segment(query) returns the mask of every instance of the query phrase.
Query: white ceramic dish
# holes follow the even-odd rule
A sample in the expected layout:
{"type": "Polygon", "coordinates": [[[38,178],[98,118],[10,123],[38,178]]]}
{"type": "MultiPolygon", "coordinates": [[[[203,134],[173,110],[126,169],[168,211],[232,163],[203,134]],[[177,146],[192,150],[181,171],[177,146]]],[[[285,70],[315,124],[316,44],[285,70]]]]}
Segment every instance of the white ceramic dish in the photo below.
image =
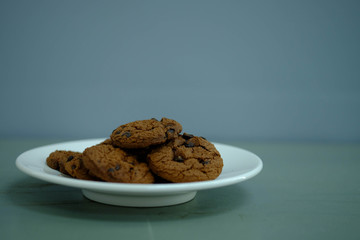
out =
{"type": "Polygon", "coordinates": [[[216,147],[221,154],[224,161],[224,167],[220,176],[216,180],[209,181],[186,183],[141,184],[114,183],[82,180],[72,178],[50,168],[46,164],[46,159],[49,154],[56,150],[69,150],[82,152],[86,147],[99,143],[105,139],[90,139],[88,140],[83,140],[66,142],[39,147],[22,153],[16,160],[16,166],[23,172],[33,177],[53,183],[82,189],[83,195],[91,200],[107,204],[122,206],[141,207],[154,207],[174,205],[186,202],[192,200],[199,190],[211,189],[226,186],[247,180],[255,176],[262,170],[263,164],[260,158],[254,154],[246,150],[232,146],[218,143],[214,143],[216,147]]]}

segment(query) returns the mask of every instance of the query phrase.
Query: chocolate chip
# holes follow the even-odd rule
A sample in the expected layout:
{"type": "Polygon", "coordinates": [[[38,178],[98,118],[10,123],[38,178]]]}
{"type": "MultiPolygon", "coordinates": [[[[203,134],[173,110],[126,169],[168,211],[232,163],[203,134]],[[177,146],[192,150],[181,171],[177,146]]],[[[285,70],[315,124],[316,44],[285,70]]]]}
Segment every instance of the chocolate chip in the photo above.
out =
{"type": "Polygon", "coordinates": [[[158,121],[156,118],[151,118],[151,120],[158,121]]]}
{"type": "Polygon", "coordinates": [[[131,133],[127,131],[125,132],[120,136],[126,136],[128,139],[131,135],[131,133]]]}
{"type": "Polygon", "coordinates": [[[71,161],[71,160],[75,157],[71,155],[71,156],[68,157],[67,162],[71,161]]]}
{"type": "Polygon", "coordinates": [[[76,167],[76,165],[72,165],[71,168],[71,169],[75,169],[76,167]]]}
{"type": "Polygon", "coordinates": [[[209,158],[208,160],[200,160],[200,164],[201,163],[204,165],[211,163],[210,162],[209,158]]]}
{"type": "Polygon", "coordinates": [[[187,140],[194,137],[194,135],[186,133],[185,133],[181,136],[183,136],[183,138],[187,140]]]}
{"type": "Polygon", "coordinates": [[[115,166],[115,170],[119,170],[120,169],[120,165],[118,164],[115,166]]]}
{"type": "Polygon", "coordinates": [[[184,160],[181,156],[177,156],[175,157],[174,157],[173,161],[178,162],[183,162],[184,160]]]}
{"type": "Polygon", "coordinates": [[[110,168],[109,167],[108,172],[114,172],[114,168],[110,168]]]}
{"type": "Polygon", "coordinates": [[[171,128],[166,131],[169,133],[174,133],[175,131],[176,130],[171,128]]]}
{"type": "Polygon", "coordinates": [[[189,141],[185,143],[185,147],[193,147],[196,145],[192,142],[189,141]]]}
{"type": "MultiPolygon", "coordinates": [[[[121,133],[121,131],[116,131],[115,134],[117,135],[121,133]]],[[[114,131],[115,131],[115,130],[114,129],[114,131]]]]}

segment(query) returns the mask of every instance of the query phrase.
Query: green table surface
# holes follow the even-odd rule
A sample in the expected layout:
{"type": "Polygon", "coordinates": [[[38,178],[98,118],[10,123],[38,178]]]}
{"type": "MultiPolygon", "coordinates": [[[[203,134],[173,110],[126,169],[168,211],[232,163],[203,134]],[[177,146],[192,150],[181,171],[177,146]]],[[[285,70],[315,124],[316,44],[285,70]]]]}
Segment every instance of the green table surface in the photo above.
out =
{"type": "Polygon", "coordinates": [[[187,203],[175,206],[154,208],[132,208],[111,206],[93,202],[83,197],[79,189],[52,184],[28,176],[18,170],[15,165],[16,158],[23,152],[32,148],[57,142],[60,140],[19,139],[15,140],[1,139],[0,147],[0,239],[106,239],[110,238],[121,239],[282,239],[360,239],[360,144],[284,143],[222,142],[252,151],[263,160],[264,167],[261,173],[250,180],[222,188],[199,191],[195,199],[187,203]]]}

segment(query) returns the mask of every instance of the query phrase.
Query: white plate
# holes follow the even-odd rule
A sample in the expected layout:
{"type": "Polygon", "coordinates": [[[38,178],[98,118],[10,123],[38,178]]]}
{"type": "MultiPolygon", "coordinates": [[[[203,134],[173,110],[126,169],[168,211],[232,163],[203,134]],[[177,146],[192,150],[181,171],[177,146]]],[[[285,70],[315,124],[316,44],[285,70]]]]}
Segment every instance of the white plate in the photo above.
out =
{"type": "Polygon", "coordinates": [[[221,155],[224,161],[224,165],[222,173],[217,179],[210,181],[183,183],[142,184],[120,183],[114,183],[83,180],[75,179],[62,174],[50,168],[46,164],[46,159],[49,154],[56,150],[68,150],[81,152],[87,147],[92,146],[103,141],[105,139],[89,139],[55,144],[39,147],[22,153],[16,160],[16,165],[20,170],[29,175],[36,178],[53,183],[82,189],[84,196],[94,201],[113,205],[139,207],[153,207],[174,205],[186,202],[192,200],[195,196],[198,190],[211,189],[226,186],[244,181],[256,175],[262,170],[263,164],[260,158],[254,154],[244,149],[218,143],[214,143],[221,155]]]}

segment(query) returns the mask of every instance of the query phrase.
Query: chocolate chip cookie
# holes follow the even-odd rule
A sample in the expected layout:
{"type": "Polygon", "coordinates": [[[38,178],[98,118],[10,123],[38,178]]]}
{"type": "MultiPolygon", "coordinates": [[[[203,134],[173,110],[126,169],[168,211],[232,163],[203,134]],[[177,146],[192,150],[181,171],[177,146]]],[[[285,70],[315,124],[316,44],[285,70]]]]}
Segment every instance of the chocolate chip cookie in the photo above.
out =
{"type": "Polygon", "coordinates": [[[169,140],[176,138],[182,130],[181,124],[174,120],[166,118],[163,118],[159,121],[155,119],[140,120],[128,123],[120,126],[113,131],[110,137],[113,145],[118,147],[131,149],[144,148],[155,145],[162,144],[169,140]]]}
{"type": "Polygon", "coordinates": [[[50,153],[46,160],[47,165],[51,168],[59,171],[64,174],[68,174],[68,173],[65,168],[65,163],[81,153],[72,151],[59,150],[53,151],[55,152],[50,153]]]}
{"type": "Polygon", "coordinates": [[[184,133],[184,134],[165,144],[153,150],[147,157],[149,164],[149,166],[153,173],[171,182],[188,182],[212,180],[219,176],[223,167],[223,160],[220,154],[212,143],[203,138],[184,133]]]}
{"type": "Polygon", "coordinates": [[[111,182],[134,183],[154,183],[154,177],[146,163],[139,160],[136,155],[130,154],[124,150],[113,146],[108,144],[99,144],[85,149],[82,157],[84,165],[89,171],[93,175],[104,181],[111,182]]]}

